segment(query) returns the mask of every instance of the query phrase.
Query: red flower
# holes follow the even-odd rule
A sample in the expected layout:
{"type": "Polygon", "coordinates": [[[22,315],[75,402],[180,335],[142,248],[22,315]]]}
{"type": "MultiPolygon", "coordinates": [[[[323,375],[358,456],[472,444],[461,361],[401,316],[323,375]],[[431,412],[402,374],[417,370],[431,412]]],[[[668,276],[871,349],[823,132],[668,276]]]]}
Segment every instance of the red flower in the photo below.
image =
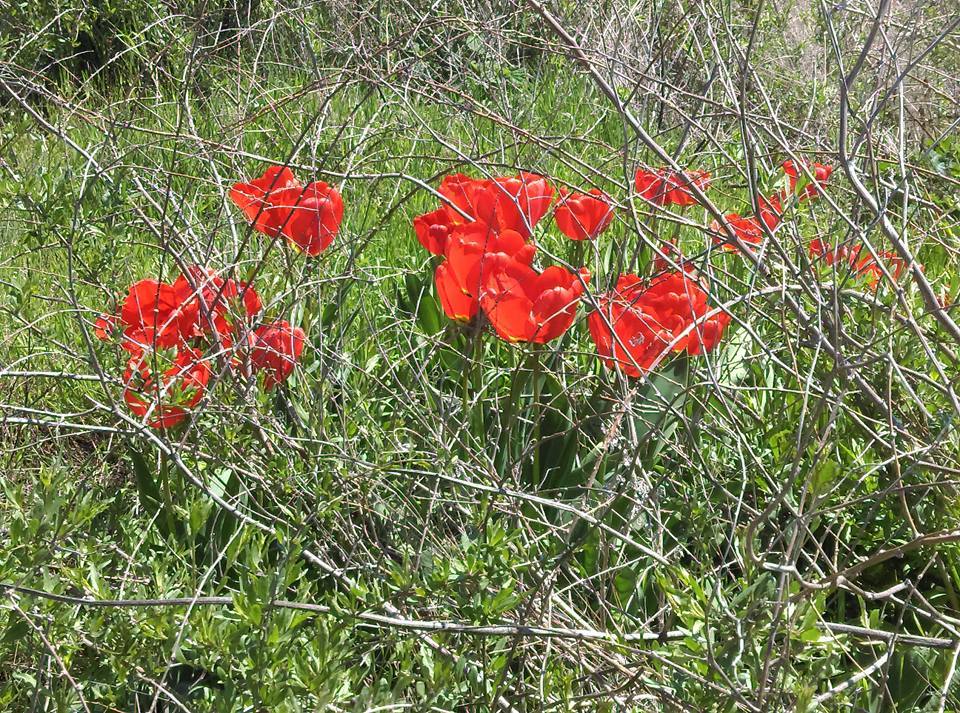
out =
{"type": "Polygon", "coordinates": [[[210,269],[197,266],[187,267],[190,280],[183,274],[172,284],[178,300],[187,314],[193,316],[194,320],[189,328],[191,336],[202,336],[211,333],[210,325],[212,321],[214,331],[224,347],[229,347],[231,343],[230,337],[238,320],[248,320],[260,312],[263,306],[259,296],[252,286],[245,283],[223,278],[210,269]],[[191,279],[195,287],[191,287],[191,279]]]}
{"type": "Polygon", "coordinates": [[[690,189],[694,185],[704,191],[709,187],[710,173],[705,171],[686,171],[682,173],[676,173],[664,168],[650,170],[638,169],[635,176],[635,188],[642,198],[658,206],[675,205],[683,207],[695,204],[696,200],[690,189]]]}
{"type": "Polygon", "coordinates": [[[468,322],[475,316],[478,310],[478,300],[473,296],[463,291],[446,261],[437,266],[435,273],[435,279],[438,296],[445,314],[450,318],[459,321],[468,322]]]}
{"type": "MultiPolygon", "coordinates": [[[[773,195],[769,199],[759,198],[760,210],[759,218],[755,216],[744,217],[735,213],[725,215],[724,218],[740,240],[748,245],[757,246],[761,245],[768,232],[774,231],[779,224],[782,216],[783,210],[778,195],[773,195]]],[[[714,242],[721,245],[727,250],[736,250],[737,246],[726,238],[726,234],[719,222],[715,220],[710,225],[711,232],[715,234],[714,242]]]]}
{"type": "Polygon", "coordinates": [[[558,337],[568,330],[574,320],[579,299],[583,292],[583,282],[589,281],[589,273],[582,267],[578,275],[555,265],[540,273],[522,262],[512,260],[486,275],[480,302],[490,322],[499,336],[509,342],[545,343],[558,337]]]}
{"type": "Polygon", "coordinates": [[[663,241],[659,247],[660,253],[655,253],[653,261],[653,273],[657,274],[675,269],[667,259],[669,257],[673,263],[679,265],[683,271],[695,279],[697,276],[697,271],[691,260],[686,258],[675,243],[663,241]]]}
{"type": "MultiPolygon", "coordinates": [[[[444,177],[438,189],[439,194],[448,199],[451,204],[474,220],[478,219],[478,203],[479,195],[489,187],[489,181],[485,179],[477,179],[461,174],[454,174],[444,177]]],[[[448,212],[453,225],[463,224],[470,221],[465,218],[457,211],[445,204],[444,207],[448,212]]]]}
{"type": "Polygon", "coordinates": [[[473,198],[476,203],[476,218],[500,231],[514,230],[525,238],[530,237],[533,229],[542,217],[549,211],[553,198],[553,189],[544,177],[531,173],[522,172],[516,177],[500,177],[491,179],[483,190],[478,190],[473,198]]]}
{"type": "Polygon", "coordinates": [[[421,245],[430,253],[436,255],[442,255],[445,251],[447,240],[454,224],[446,207],[442,207],[436,210],[415,217],[413,223],[417,238],[421,245]]]}
{"type": "MultiPolygon", "coordinates": [[[[807,161],[803,161],[804,165],[812,175],[814,180],[806,185],[799,197],[800,202],[809,198],[815,198],[829,178],[833,171],[833,166],[807,161]]],[[[792,160],[786,160],[782,165],[783,171],[789,177],[790,192],[795,193],[801,171],[792,160]]]]}
{"type": "Polygon", "coordinates": [[[280,226],[280,232],[294,245],[309,256],[315,257],[328,248],[339,231],[344,212],[344,206],[342,198],[336,189],[321,181],[311,183],[303,188],[293,187],[270,195],[271,224],[280,226]]]}
{"type": "Polygon", "coordinates": [[[196,320],[189,307],[182,304],[181,299],[172,285],[152,279],[145,279],[131,285],[120,311],[120,319],[125,340],[124,347],[133,350],[131,343],[141,348],[167,348],[176,346],[192,336],[192,326],[196,320]]]}
{"type": "Polygon", "coordinates": [[[149,426],[158,429],[172,428],[186,418],[189,412],[201,400],[211,375],[210,369],[198,352],[189,348],[179,348],[172,366],[162,372],[160,380],[154,379],[155,362],[162,356],[150,350],[140,351],[131,356],[123,377],[124,385],[123,397],[131,411],[140,418],[147,417],[149,426]]]}
{"type": "Polygon", "coordinates": [[[342,198],[337,190],[324,182],[314,182],[302,187],[287,167],[274,166],[267,169],[261,178],[245,183],[236,183],[230,192],[230,196],[248,219],[252,221],[255,229],[271,237],[283,235],[293,244],[309,256],[317,256],[329,246],[339,230],[344,211],[342,198]]]}
{"type": "Polygon", "coordinates": [[[270,324],[264,325],[256,329],[253,336],[253,344],[251,354],[251,363],[254,369],[264,372],[264,388],[270,390],[277,384],[286,380],[292,372],[302,352],[305,340],[305,333],[298,327],[293,327],[286,321],[280,320],[270,324]]]}
{"type": "Polygon", "coordinates": [[[118,316],[105,313],[98,316],[94,323],[94,335],[101,340],[106,340],[112,337],[119,325],[119,321],[118,316]]]}
{"type": "Polygon", "coordinates": [[[622,275],[613,292],[598,298],[599,309],[588,316],[588,327],[601,359],[610,368],[618,367],[629,376],[638,377],[650,370],[663,358],[668,350],[675,352],[686,351],[692,355],[711,351],[719,341],[731,317],[723,311],[712,315],[707,302],[707,295],[695,280],[681,272],[675,271],[658,276],[647,284],[635,275],[622,275]]]}
{"type": "Polygon", "coordinates": [[[449,236],[455,227],[470,222],[478,214],[477,203],[480,193],[488,189],[490,181],[472,178],[462,174],[454,174],[444,177],[438,189],[439,194],[449,201],[437,209],[414,218],[414,227],[416,235],[421,245],[431,253],[437,255],[444,255],[449,236]],[[465,218],[464,212],[471,220],[465,218]]]}
{"type": "MultiPolygon", "coordinates": [[[[883,275],[883,271],[877,259],[867,252],[863,251],[861,245],[851,248],[844,246],[834,248],[817,237],[809,245],[810,258],[820,258],[829,266],[837,264],[847,264],[856,277],[864,277],[870,289],[876,290],[883,275]]],[[[894,280],[899,280],[906,266],[904,260],[896,253],[892,251],[879,251],[876,256],[885,263],[894,280]]],[[[925,269],[920,264],[920,270],[925,269]]]]}
{"type": "Polygon", "coordinates": [[[815,238],[810,243],[808,248],[811,259],[816,258],[822,259],[826,265],[830,266],[836,263],[847,263],[856,262],[856,258],[859,251],[859,246],[854,252],[845,246],[843,246],[833,249],[826,243],[819,238],[815,238]]]}
{"type": "Polygon", "coordinates": [[[609,226],[613,218],[613,211],[609,197],[597,188],[593,188],[587,194],[570,192],[561,186],[559,202],[555,210],[554,217],[557,226],[565,235],[574,240],[594,239],[609,226]]]}
{"type": "Polygon", "coordinates": [[[526,242],[519,232],[512,230],[496,231],[484,223],[476,222],[456,227],[447,243],[445,269],[437,274],[441,302],[448,317],[461,321],[468,313],[471,317],[477,312],[477,303],[485,275],[496,269],[504,263],[513,260],[529,266],[535,254],[535,246],[526,242]],[[463,307],[467,297],[474,303],[468,308],[463,307]],[[453,287],[459,291],[460,295],[454,295],[453,287]]]}
{"type": "Polygon", "coordinates": [[[230,197],[244,214],[248,221],[253,223],[255,229],[275,238],[279,233],[279,225],[276,221],[276,216],[267,210],[271,204],[271,198],[277,193],[290,188],[302,188],[297,180],[287,166],[269,166],[262,176],[247,183],[237,182],[230,191],[230,197]]]}

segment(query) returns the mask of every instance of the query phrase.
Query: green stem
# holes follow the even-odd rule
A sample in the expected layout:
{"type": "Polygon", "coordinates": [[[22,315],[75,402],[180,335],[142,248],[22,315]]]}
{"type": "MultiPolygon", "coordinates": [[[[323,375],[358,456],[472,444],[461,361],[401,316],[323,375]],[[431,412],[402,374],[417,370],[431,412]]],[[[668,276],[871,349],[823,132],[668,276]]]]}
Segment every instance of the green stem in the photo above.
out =
{"type": "Polygon", "coordinates": [[[498,450],[496,457],[497,469],[503,479],[507,477],[507,466],[511,458],[511,438],[517,410],[517,403],[525,385],[526,371],[522,366],[518,365],[513,376],[510,381],[510,390],[506,405],[501,417],[501,430],[498,441],[498,450]]]}
{"type": "Polygon", "coordinates": [[[535,487],[540,487],[540,446],[542,411],[540,400],[541,345],[532,345],[531,357],[532,361],[533,397],[533,427],[531,436],[533,445],[532,482],[535,487]]]}
{"type": "Polygon", "coordinates": [[[160,464],[158,476],[163,504],[164,516],[166,522],[169,535],[175,535],[177,532],[176,526],[177,522],[175,515],[174,502],[171,490],[169,460],[168,456],[165,452],[161,451],[160,456],[160,464]]]}

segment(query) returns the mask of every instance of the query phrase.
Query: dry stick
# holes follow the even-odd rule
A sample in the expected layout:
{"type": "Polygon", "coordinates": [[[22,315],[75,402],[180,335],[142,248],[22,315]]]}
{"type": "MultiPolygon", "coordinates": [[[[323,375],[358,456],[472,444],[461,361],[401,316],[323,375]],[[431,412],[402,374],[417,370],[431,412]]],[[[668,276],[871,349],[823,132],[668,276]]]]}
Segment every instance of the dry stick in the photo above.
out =
{"type": "MultiPolygon", "coordinates": [[[[677,640],[697,635],[685,630],[629,633],[619,636],[609,632],[586,628],[542,627],[506,623],[487,625],[475,625],[449,620],[427,620],[388,616],[367,612],[351,614],[322,605],[304,602],[277,599],[269,601],[269,606],[343,618],[354,618],[365,624],[419,631],[448,633],[475,636],[525,636],[539,638],[605,642],[616,644],[677,640]]],[[[96,599],[58,594],[19,585],[0,583],[0,590],[35,597],[73,606],[122,609],[207,606],[234,606],[235,600],[230,596],[214,596],[130,599],[96,599]]],[[[935,649],[954,649],[960,644],[960,640],[898,633],[839,623],[823,622],[816,625],[831,634],[842,634],[867,639],[935,649]]]]}
{"type": "MultiPolygon", "coordinates": [[[[641,632],[622,636],[598,630],[531,626],[505,623],[490,625],[471,625],[464,622],[423,620],[364,612],[350,614],[323,605],[285,600],[271,600],[268,606],[346,618],[355,618],[362,623],[421,632],[462,634],[476,636],[527,636],[537,638],[554,638],[587,641],[602,641],[615,644],[649,642],[679,639],[688,637],[691,633],[680,629],[661,633],[641,632]]],[[[233,606],[236,601],[230,596],[216,596],[144,599],[94,599],[56,594],[18,585],[0,583],[0,590],[37,597],[65,604],[95,608],[143,608],[213,606],[233,606]]]]}
{"type": "Polygon", "coordinates": [[[890,559],[900,557],[911,551],[930,545],[950,543],[960,541],[960,529],[940,531],[921,535],[901,545],[881,550],[875,554],[818,582],[806,582],[798,576],[798,580],[805,589],[816,590],[824,590],[833,588],[854,578],[867,569],[890,559]]]}
{"type": "Polygon", "coordinates": [[[56,649],[45,634],[42,628],[35,623],[22,609],[15,601],[11,601],[11,605],[14,609],[34,631],[40,638],[52,657],[56,660],[60,667],[62,673],[76,693],[85,712],[92,713],[83,695],[82,689],[70,673],[66,664],[62,658],[57,654],[56,649]]]}
{"type": "MultiPolygon", "coordinates": [[[[953,320],[946,309],[941,306],[932,287],[926,278],[918,262],[906,244],[900,237],[874,196],[869,192],[859,176],[857,167],[847,151],[849,100],[848,94],[850,85],[855,81],[874,42],[884,15],[889,5],[889,0],[882,0],[869,35],[859,56],[852,69],[840,82],[840,108],[838,144],[842,165],[847,176],[858,195],[874,214],[883,232],[899,255],[905,262],[929,312],[953,338],[960,345],[960,327],[953,320]]],[[[947,27],[948,32],[959,23],[960,19],[956,19],[947,27]]]]}
{"type": "Polygon", "coordinates": [[[811,705],[815,709],[828,700],[848,689],[869,676],[883,667],[891,656],[893,649],[892,644],[887,651],[871,665],[837,685],[824,693],[819,695],[812,700],[811,705]]]}

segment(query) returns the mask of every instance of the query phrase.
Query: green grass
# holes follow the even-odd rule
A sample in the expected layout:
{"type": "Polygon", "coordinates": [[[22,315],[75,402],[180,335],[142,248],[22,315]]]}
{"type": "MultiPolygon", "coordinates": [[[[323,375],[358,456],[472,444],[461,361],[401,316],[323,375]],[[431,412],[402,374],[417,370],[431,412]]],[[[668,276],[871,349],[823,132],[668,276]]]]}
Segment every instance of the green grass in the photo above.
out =
{"type": "MultiPolygon", "coordinates": [[[[850,276],[808,266],[805,247],[811,238],[846,239],[847,223],[823,201],[791,212],[765,279],[740,256],[708,249],[703,208],[687,210],[685,225],[656,217],[628,192],[637,162],[660,163],[624,132],[620,119],[586,78],[549,61],[452,92],[402,92],[358,81],[332,91],[290,71],[272,73],[267,84],[215,76],[201,93],[132,99],[94,93],[72,99],[82,112],[44,106],[46,120],[95,159],[95,165],[12,106],[4,116],[0,197],[0,400],[3,404],[0,582],[98,600],[228,596],[230,604],[97,609],[10,591],[0,603],[0,705],[6,710],[79,710],[78,688],[94,711],[133,711],[176,694],[191,711],[357,710],[408,702],[415,710],[545,705],[648,709],[655,695],[664,709],[733,710],[763,689],[767,710],[799,709],[884,655],[887,646],[824,628],[829,622],[951,640],[960,580],[956,542],[914,548],[856,574],[855,587],[875,593],[909,580],[927,604],[870,598],[830,583],[830,575],[882,550],[955,526],[958,510],[954,485],[960,442],[949,397],[958,367],[933,319],[921,316],[918,330],[945,369],[937,372],[887,285],[875,295],[850,276]],[[434,185],[448,171],[513,173],[521,167],[576,186],[599,186],[625,203],[612,228],[586,254],[597,292],[626,271],[649,272],[653,239],[677,237],[711,283],[714,304],[756,290],[732,308],[736,320],[716,353],[667,363],[649,381],[629,382],[602,368],[587,334],[583,308],[570,334],[537,353],[446,322],[432,293],[432,262],[415,241],[410,220],[436,200],[408,176],[434,185]],[[91,322],[139,278],[177,275],[174,258],[245,272],[263,264],[256,283],[271,317],[283,316],[306,329],[310,339],[298,372],[275,394],[226,380],[213,390],[189,430],[162,438],[183,465],[119,415],[122,362],[110,345],[88,340],[91,322]],[[340,184],[348,210],[333,249],[312,262],[250,233],[225,196],[230,184],[288,158],[300,174],[340,184]],[[516,623],[609,633],[605,641],[455,632],[424,633],[365,615],[469,626],[516,623]],[[889,414],[867,399],[847,364],[836,364],[786,305],[791,294],[825,331],[838,315],[843,334],[830,334],[858,376],[890,405],[889,414]],[[11,376],[8,371],[94,375],[100,369],[109,381],[11,376]],[[327,606],[324,614],[270,606],[277,599],[327,606]],[[239,521],[214,501],[211,492],[261,526],[239,521]],[[671,631],[660,640],[636,642],[624,634],[671,631]],[[21,423],[24,418],[74,423],[61,429],[21,423]],[[795,566],[812,590],[775,565],[795,566]]],[[[936,710],[953,652],[904,643],[891,652],[884,687],[859,682],[829,701],[838,710],[936,710]]],[[[937,286],[957,290],[954,184],[918,151],[915,189],[932,207],[907,214],[927,276],[937,286]]],[[[680,162],[714,172],[713,198],[722,210],[748,212],[740,136],[729,131],[686,144],[680,162]]],[[[545,223],[537,238],[543,263],[575,262],[575,247],[545,223]]],[[[772,141],[760,150],[762,181],[776,182],[783,150],[772,141]]],[[[838,170],[830,194],[848,213],[854,196],[838,170]]],[[[656,134],[668,151],[680,145],[681,128],[656,134]]],[[[923,315],[917,291],[903,281],[905,305],[923,315]]],[[[879,242],[866,215],[856,222],[879,242]]]]}

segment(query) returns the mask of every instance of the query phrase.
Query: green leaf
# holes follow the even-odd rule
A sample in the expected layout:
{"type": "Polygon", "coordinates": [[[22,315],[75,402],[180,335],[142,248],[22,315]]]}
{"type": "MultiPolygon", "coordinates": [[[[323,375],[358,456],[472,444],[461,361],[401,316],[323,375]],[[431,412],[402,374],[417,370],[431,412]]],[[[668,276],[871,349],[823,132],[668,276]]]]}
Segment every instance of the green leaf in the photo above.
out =
{"type": "Polygon", "coordinates": [[[133,466],[137,490],[141,504],[146,512],[150,514],[157,512],[162,508],[162,501],[158,485],[154,476],[142,455],[131,448],[129,454],[133,466]]]}

